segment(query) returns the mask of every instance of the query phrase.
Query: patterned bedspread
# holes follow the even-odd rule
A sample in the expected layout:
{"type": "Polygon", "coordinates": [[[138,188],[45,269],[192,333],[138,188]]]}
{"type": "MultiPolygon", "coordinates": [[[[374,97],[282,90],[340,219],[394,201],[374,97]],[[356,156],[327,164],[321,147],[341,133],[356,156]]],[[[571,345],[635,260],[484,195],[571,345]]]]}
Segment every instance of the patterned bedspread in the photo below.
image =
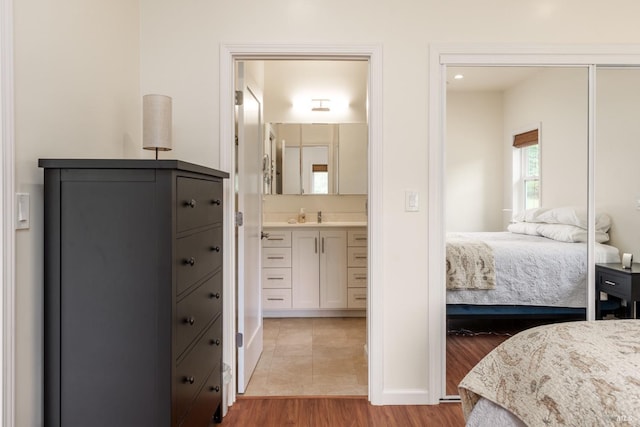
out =
{"type": "Polygon", "coordinates": [[[446,281],[447,289],[453,290],[466,289],[494,289],[496,284],[495,261],[492,248],[481,240],[473,239],[463,235],[455,233],[449,233],[447,236],[446,247],[446,281]]]}
{"type": "Polygon", "coordinates": [[[640,320],[607,320],[607,321],[573,322],[542,326],[523,331],[500,345],[475,366],[458,386],[466,419],[479,398],[483,397],[510,411],[529,426],[640,426],[640,320]]]}

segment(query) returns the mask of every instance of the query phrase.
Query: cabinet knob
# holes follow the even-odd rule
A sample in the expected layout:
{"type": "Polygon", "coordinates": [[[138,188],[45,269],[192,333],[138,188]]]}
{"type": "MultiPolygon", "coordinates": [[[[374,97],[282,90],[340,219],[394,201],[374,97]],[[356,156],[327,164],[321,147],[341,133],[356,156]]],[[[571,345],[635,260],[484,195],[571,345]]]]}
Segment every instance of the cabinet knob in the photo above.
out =
{"type": "Polygon", "coordinates": [[[194,384],[195,380],[196,379],[192,376],[185,376],[184,379],[184,383],[194,384]]]}
{"type": "Polygon", "coordinates": [[[218,252],[220,252],[221,248],[218,246],[213,246],[212,248],[211,246],[211,251],[218,252]]]}
{"type": "Polygon", "coordinates": [[[217,206],[221,205],[221,200],[217,199],[213,199],[215,200],[212,200],[212,204],[217,205],[217,206]]]}
{"type": "Polygon", "coordinates": [[[216,392],[216,393],[220,391],[220,387],[218,386],[213,386],[212,388],[211,386],[209,390],[212,392],[216,392]]]}
{"type": "Polygon", "coordinates": [[[194,325],[195,321],[195,318],[193,316],[189,316],[189,317],[185,319],[185,322],[189,324],[190,325],[194,325]]]}
{"type": "Polygon", "coordinates": [[[191,266],[194,266],[196,261],[194,257],[190,257],[184,261],[184,264],[187,264],[191,266]]]}
{"type": "Polygon", "coordinates": [[[219,299],[220,297],[221,296],[219,292],[215,292],[217,293],[210,293],[209,295],[211,299],[216,298],[214,299],[219,299]]]}
{"type": "Polygon", "coordinates": [[[210,342],[211,345],[214,345],[219,346],[221,342],[219,339],[212,339],[210,342]]]}
{"type": "Polygon", "coordinates": [[[191,199],[185,203],[185,205],[191,207],[191,208],[195,208],[197,203],[195,199],[191,199]]]}

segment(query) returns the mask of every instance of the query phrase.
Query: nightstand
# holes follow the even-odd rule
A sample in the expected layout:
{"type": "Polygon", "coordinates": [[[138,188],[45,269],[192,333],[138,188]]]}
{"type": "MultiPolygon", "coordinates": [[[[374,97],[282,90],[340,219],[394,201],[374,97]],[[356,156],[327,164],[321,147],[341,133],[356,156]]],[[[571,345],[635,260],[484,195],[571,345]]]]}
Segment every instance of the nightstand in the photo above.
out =
{"type": "Polygon", "coordinates": [[[637,318],[636,302],[640,300],[640,263],[633,263],[630,269],[624,269],[620,263],[608,263],[606,264],[596,264],[596,268],[595,272],[596,278],[596,318],[601,320],[601,309],[600,292],[626,300],[630,308],[632,318],[637,318]]]}

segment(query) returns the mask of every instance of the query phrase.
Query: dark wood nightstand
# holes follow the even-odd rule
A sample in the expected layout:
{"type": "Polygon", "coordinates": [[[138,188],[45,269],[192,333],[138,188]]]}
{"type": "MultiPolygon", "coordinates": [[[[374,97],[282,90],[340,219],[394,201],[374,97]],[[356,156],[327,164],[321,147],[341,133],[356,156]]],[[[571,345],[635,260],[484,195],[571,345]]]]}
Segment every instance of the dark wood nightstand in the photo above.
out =
{"type": "Polygon", "coordinates": [[[605,264],[596,264],[596,268],[595,272],[596,278],[596,319],[602,319],[601,310],[600,291],[627,301],[630,314],[632,318],[637,318],[636,302],[640,300],[640,263],[633,263],[630,269],[624,269],[620,263],[609,263],[605,264]]]}

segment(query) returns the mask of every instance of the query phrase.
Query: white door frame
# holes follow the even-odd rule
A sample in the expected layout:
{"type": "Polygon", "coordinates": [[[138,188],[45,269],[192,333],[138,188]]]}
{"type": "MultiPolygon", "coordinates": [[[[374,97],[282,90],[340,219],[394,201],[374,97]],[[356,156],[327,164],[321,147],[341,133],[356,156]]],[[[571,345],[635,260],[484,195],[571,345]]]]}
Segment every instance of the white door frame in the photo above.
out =
{"type": "MultiPolygon", "coordinates": [[[[235,59],[318,58],[344,58],[365,59],[369,62],[368,101],[369,115],[368,120],[369,135],[368,174],[368,272],[367,327],[369,385],[369,399],[373,405],[383,403],[383,314],[382,286],[378,283],[382,278],[382,232],[383,228],[382,207],[382,147],[382,49],[380,45],[363,45],[279,44],[250,43],[246,44],[223,44],[220,48],[220,149],[221,169],[233,172],[235,163],[233,146],[234,136],[234,63],[235,59]]],[[[236,301],[234,261],[235,250],[233,217],[234,213],[234,176],[225,182],[225,211],[226,225],[223,238],[224,248],[224,306],[230,308],[223,313],[224,331],[223,361],[235,370],[236,301]]],[[[234,402],[237,397],[233,379],[229,385],[228,395],[225,400],[225,406],[234,402]]]]}
{"type": "Polygon", "coordinates": [[[13,40],[13,0],[0,0],[0,100],[1,104],[0,123],[0,130],[2,141],[0,160],[2,171],[0,175],[0,198],[2,205],[2,225],[0,231],[1,246],[0,251],[0,273],[2,288],[0,295],[0,334],[2,338],[2,343],[0,379],[0,392],[2,404],[0,408],[0,419],[3,426],[10,427],[14,425],[15,380],[14,356],[15,348],[15,238],[14,215],[15,210],[14,145],[14,81],[13,40]]]}
{"type": "MultiPolygon", "coordinates": [[[[588,184],[587,201],[589,222],[588,239],[588,265],[594,265],[593,255],[595,236],[593,219],[595,211],[594,189],[595,117],[595,65],[640,65],[640,44],[597,45],[497,45],[465,44],[435,44],[430,47],[429,98],[429,147],[428,154],[429,178],[428,263],[428,293],[429,325],[428,329],[429,355],[429,387],[434,405],[440,399],[446,399],[446,343],[445,324],[446,320],[445,263],[444,200],[445,178],[444,160],[445,156],[446,66],[512,65],[531,66],[539,65],[562,66],[584,66],[589,68],[589,93],[588,184]]],[[[588,293],[587,320],[594,319],[595,287],[589,286],[588,293]]],[[[590,269],[588,273],[588,283],[594,283],[596,273],[590,269]]]]}

